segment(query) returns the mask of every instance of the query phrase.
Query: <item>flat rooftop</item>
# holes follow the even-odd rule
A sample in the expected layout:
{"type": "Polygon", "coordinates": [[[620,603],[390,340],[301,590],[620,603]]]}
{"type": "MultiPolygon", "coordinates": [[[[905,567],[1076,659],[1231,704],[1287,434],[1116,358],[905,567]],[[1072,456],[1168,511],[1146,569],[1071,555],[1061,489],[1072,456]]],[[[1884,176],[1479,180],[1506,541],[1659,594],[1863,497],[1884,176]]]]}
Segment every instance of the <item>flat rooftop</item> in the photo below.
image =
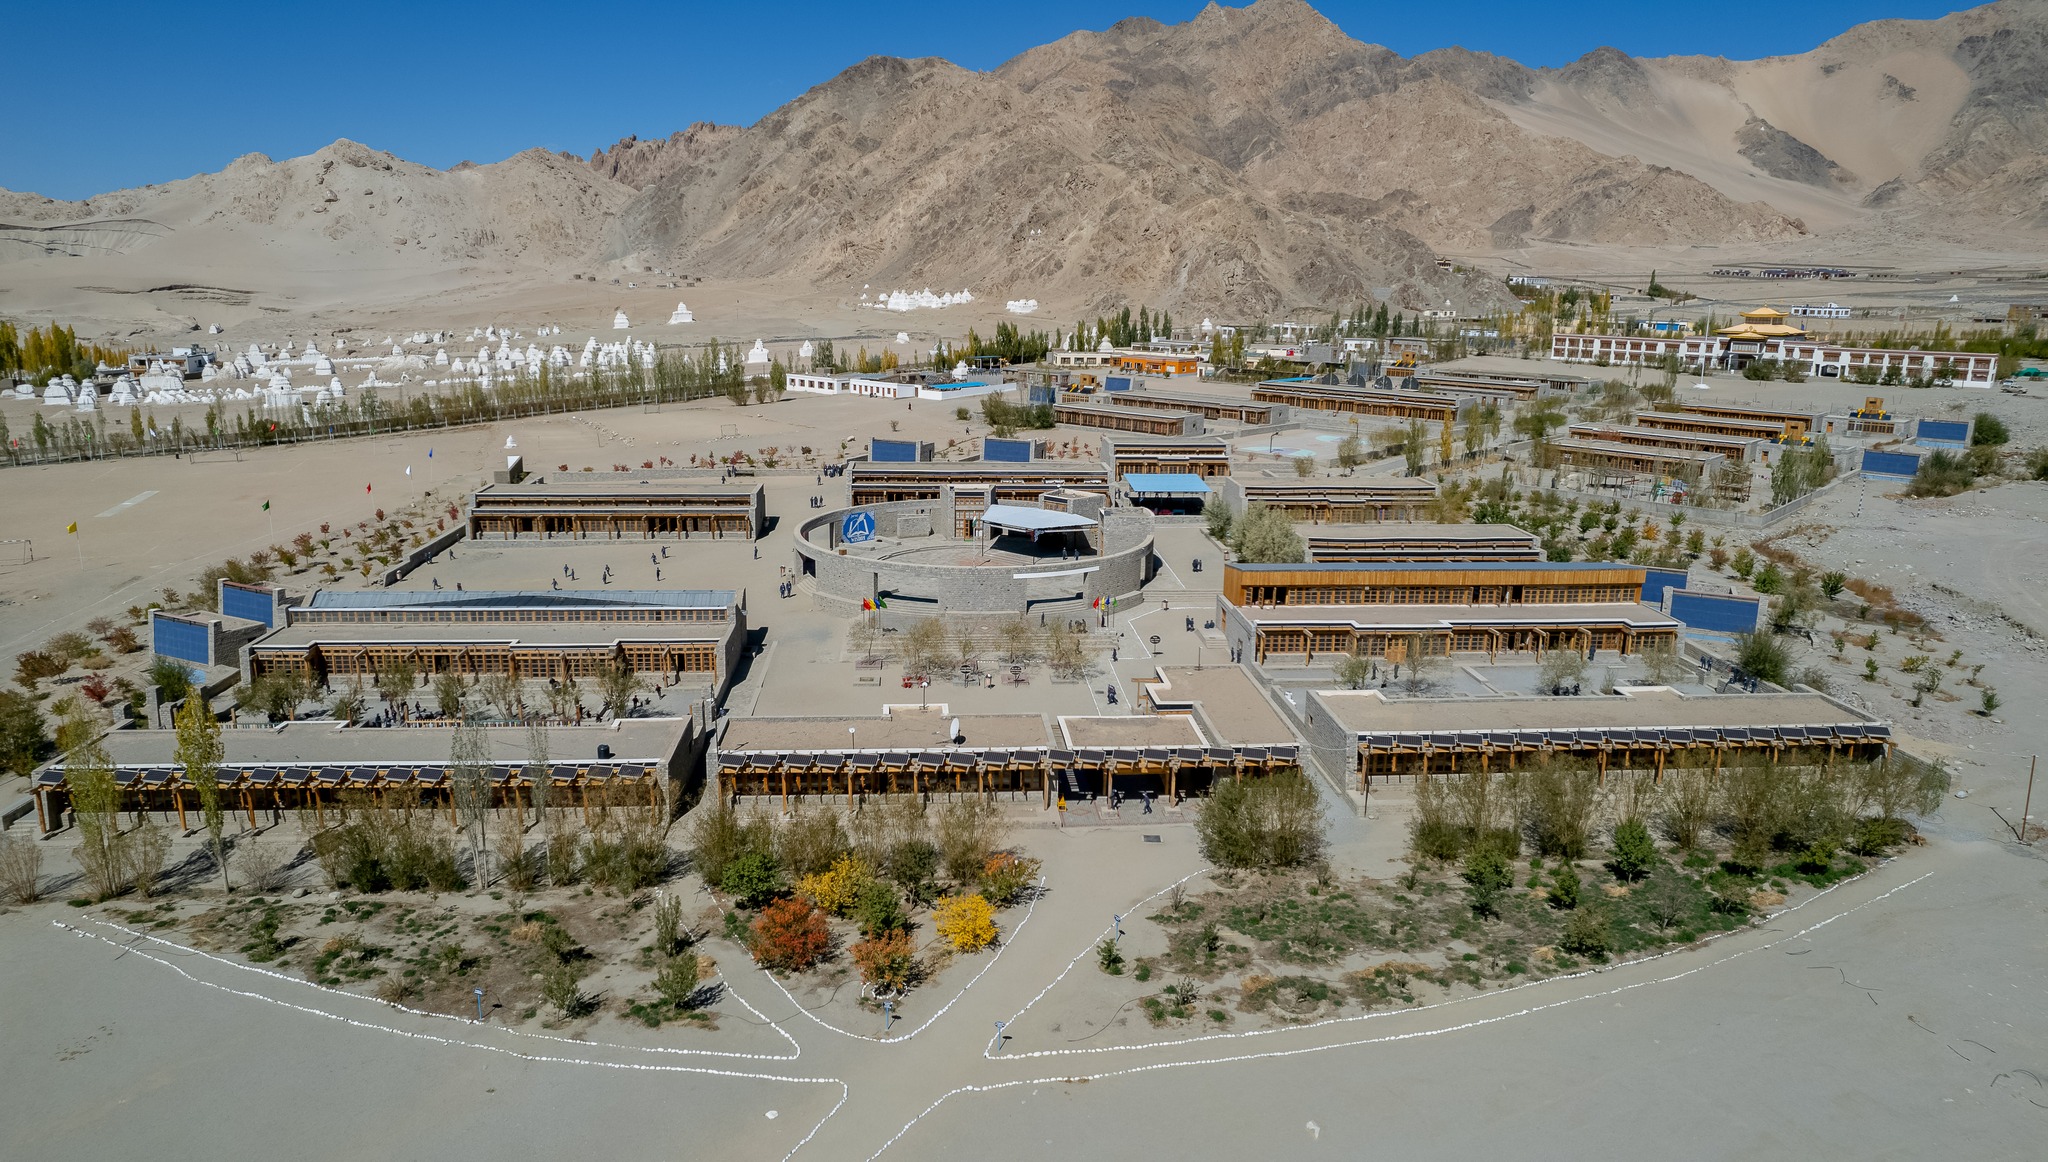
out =
{"type": "Polygon", "coordinates": [[[724,608],[734,604],[737,594],[731,590],[621,590],[504,591],[388,589],[354,590],[323,589],[313,592],[307,601],[293,609],[549,609],[638,608],[687,609],[724,608]]]}
{"type": "Polygon", "coordinates": [[[1652,447],[1599,440],[1564,438],[1551,440],[1549,446],[1554,451],[1578,451],[1667,462],[1693,461],[1703,464],[1711,460],[1723,458],[1722,453],[1672,448],[1652,447]]]}
{"type": "Polygon", "coordinates": [[[732,628],[729,622],[685,621],[582,621],[578,622],[402,623],[299,623],[286,626],[264,637],[251,648],[261,650],[339,643],[504,645],[513,648],[611,647],[621,641],[712,642],[724,639],[732,628]]]}
{"type": "Polygon", "coordinates": [[[1410,493],[1420,496],[1435,496],[1437,485],[1428,479],[1411,478],[1354,478],[1349,481],[1334,479],[1310,480],[1288,479],[1239,475],[1234,477],[1248,494],[1305,496],[1410,493]]]}
{"type": "Polygon", "coordinates": [[[1069,748],[1127,748],[1202,747],[1209,744],[1192,718],[1184,714],[1152,715],[1062,717],[1058,720],[1061,734],[1069,748]]]}
{"type": "MultiPolygon", "coordinates": [[[[266,729],[223,729],[224,766],[245,765],[298,766],[348,764],[449,763],[455,731],[450,727],[350,728],[331,720],[293,721],[266,729]]],[[[550,760],[557,765],[596,759],[598,745],[609,745],[614,761],[667,761],[690,726],[689,718],[623,719],[599,725],[553,726],[547,729],[550,760]]],[[[118,766],[176,765],[177,734],[170,730],[116,730],[104,736],[108,756],[118,766]]],[[[492,762],[523,763],[529,758],[526,727],[482,727],[492,762]]]]}
{"type": "Polygon", "coordinates": [[[1577,603],[1571,604],[1460,605],[1238,606],[1237,611],[1258,626],[1313,626],[1348,625],[1363,631],[1412,632],[1496,626],[1507,626],[1620,624],[1640,629],[1680,629],[1681,623],[1642,603],[1577,603]]]}
{"type": "Polygon", "coordinates": [[[1219,744],[1260,746],[1295,743],[1296,733],[1276,711],[1254,679],[1240,666],[1158,668],[1159,680],[1144,686],[1155,707],[1164,710],[1190,709],[1196,712],[1219,744]]]}
{"type": "Polygon", "coordinates": [[[581,498],[599,499],[624,494],[637,496],[710,497],[745,499],[763,491],[762,484],[738,485],[708,481],[701,482],[685,479],[614,478],[605,480],[572,480],[553,483],[492,484],[479,488],[472,499],[518,500],[522,499],[581,498]]]}
{"type": "Polygon", "coordinates": [[[1128,473],[1123,480],[1133,493],[1139,495],[1205,495],[1212,492],[1206,481],[1199,475],[1186,473],[1128,473]]]}
{"type": "Polygon", "coordinates": [[[888,716],[836,716],[727,719],[717,745],[720,753],[813,751],[817,752],[884,751],[1007,748],[1050,748],[1053,742],[1044,716],[1036,714],[990,715],[949,715],[912,708],[895,710],[888,716]],[[953,743],[950,730],[954,717],[959,719],[961,743],[953,743]]]}
{"type": "Polygon", "coordinates": [[[1653,442],[1661,447],[1681,443],[1716,446],[1737,454],[1744,452],[1753,441],[1752,437],[1643,426],[1604,424],[1572,424],[1568,429],[1570,438],[1612,443],[1653,442]],[[1635,440],[1613,440],[1612,435],[1631,434],[1635,440]]]}
{"type": "Polygon", "coordinates": [[[1521,561],[1441,562],[1368,561],[1364,562],[1288,563],[1230,562],[1226,569],[1247,573],[1305,573],[1328,574],[1390,573],[1473,573],[1488,572],[1511,573],[1642,573],[1646,567],[1626,563],[1521,561]]]}
{"type": "Polygon", "coordinates": [[[1025,462],[980,461],[964,463],[942,462],[885,462],[856,460],[850,462],[851,477],[891,475],[945,477],[950,476],[980,477],[991,476],[1022,478],[1061,478],[1066,477],[1100,479],[1107,477],[1108,468],[1098,461],[1072,460],[1049,460],[1025,462]]]}
{"type": "Polygon", "coordinates": [[[1308,541],[1367,542],[1418,542],[1451,541],[1488,542],[1498,540],[1526,541],[1533,545],[1540,541],[1536,534],[1506,524],[1452,524],[1389,522],[1375,522],[1360,524],[1332,524],[1313,526],[1302,534],[1308,541]]]}
{"type": "Polygon", "coordinates": [[[1616,696],[1463,698],[1451,699],[1387,699],[1381,691],[1319,690],[1311,694],[1343,728],[1355,734],[1404,733],[1490,732],[1508,730],[1762,728],[1793,726],[1880,725],[1878,721],[1819,694],[1789,693],[1688,695],[1663,687],[1625,688],[1616,696]]]}

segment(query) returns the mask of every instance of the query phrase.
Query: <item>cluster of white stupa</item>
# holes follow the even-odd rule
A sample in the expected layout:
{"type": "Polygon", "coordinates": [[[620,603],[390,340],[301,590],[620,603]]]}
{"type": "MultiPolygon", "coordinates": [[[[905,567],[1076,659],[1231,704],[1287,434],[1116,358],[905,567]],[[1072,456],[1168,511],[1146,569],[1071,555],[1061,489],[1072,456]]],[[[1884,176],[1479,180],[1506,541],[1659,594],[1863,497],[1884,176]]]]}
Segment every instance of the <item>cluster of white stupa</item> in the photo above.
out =
{"type": "Polygon", "coordinates": [[[859,299],[862,305],[898,312],[906,312],[918,309],[934,309],[966,304],[974,301],[974,296],[966,289],[953,293],[936,294],[929,287],[915,292],[897,290],[884,295],[877,295],[871,298],[864,290],[859,299]]]}
{"type": "Polygon", "coordinates": [[[586,369],[593,367],[601,369],[628,368],[637,365],[644,368],[653,368],[657,354],[654,344],[630,339],[621,342],[600,344],[594,336],[587,340],[575,366],[586,369]]]}
{"type": "Polygon", "coordinates": [[[1038,299],[1028,299],[1010,300],[1006,302],[1005,308],[1008,313],[1023,315],[1028,315],[1037,311],[1039,307],[1038,299]]]}

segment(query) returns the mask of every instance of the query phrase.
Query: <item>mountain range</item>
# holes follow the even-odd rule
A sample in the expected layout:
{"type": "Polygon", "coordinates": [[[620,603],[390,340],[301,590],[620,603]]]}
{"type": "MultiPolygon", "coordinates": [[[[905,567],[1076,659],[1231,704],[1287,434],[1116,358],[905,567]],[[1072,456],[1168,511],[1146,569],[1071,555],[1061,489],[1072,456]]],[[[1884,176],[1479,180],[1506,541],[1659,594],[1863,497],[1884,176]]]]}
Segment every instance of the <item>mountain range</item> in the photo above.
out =
{"type": "Polygon", "coordinates": [[[1453,47],[1408,58],[1348,36],[1301,0],[1259,0],[1246,9],[1211,6],[1179,26],[1136,18],[1037,47],[985,73],[933,59],[868,58],[746,127],[695,124],[664,139],[627,138],[584,159],[534,149],[500,162],[433,170],[346,140],[281,163],[251,154],[212,174],[67,203],[0,190],[0,260],[21,285],[0,295],[0,311],[27,313],[26,297],[144,295],[156,303],[279,311],[487,291],[513,280],[658,269],[842,297],[862,286],[970,287],[982,298],[1029,297],[1086,310],[1132,301],[1241,318],[1384,297],[1409,310],[1448,298],[1468,307],[1505,303],[1498,275],[1570,257],[1716,250],[1758,261],[1777,255],[1875,254],[1909,244],[2048,254],[2048,0],[2005,0],[1931,21],[1887,20],[1856,26],[1808,53],[1749,61],[1690,56],[1640,60],[1606,47],[1556,70],[1453,47]]]}

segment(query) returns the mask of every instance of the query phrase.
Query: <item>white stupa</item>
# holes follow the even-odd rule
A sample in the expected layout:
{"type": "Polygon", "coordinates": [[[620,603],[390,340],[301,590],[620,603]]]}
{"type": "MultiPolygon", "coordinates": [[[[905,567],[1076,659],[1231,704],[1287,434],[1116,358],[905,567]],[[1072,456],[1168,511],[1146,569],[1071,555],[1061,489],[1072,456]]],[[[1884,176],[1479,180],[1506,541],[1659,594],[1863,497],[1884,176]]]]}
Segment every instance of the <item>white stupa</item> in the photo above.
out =
{"type": "Polygon", "coordinates": [[[798,354],[800,358],[808,360],[814,358],[815,354],[815,347],[811,341],[807,340],[800,346],[798,354]]]}
{"type": "Polygon", "coordinates": [[[208,329],[208,333],[215,335],[221,334],[223,330],[219,324],[211,324],[208,329]]]}
{"type": "Polygon", "coordinates": [[[680,301],[668,321],[669,325],[674,325],[694,322],[694,316],[685,303],[680,301]]]}
{"type": "Polygon", "coordinates": [[[434,360],[434,365],[444,367],[449,364],[449,359],[445,348],[437,350],[434,360]]]}
{"type": "Polygon", "coordinates": [[[1039,307],[1038,301],[1034,299],[1021,299],[1006,301],[1006,311],[1013,314],[1028,315],[1037,311],[1039,307]]]}
{"type": "Polygon", "coordinates": [[[613,323],[613,329],[618,330],[626,330],[630,326],[626,312],[622,309],[615,311],[613,323]]]}
{"type": "Polygon", "coordinates": [[[762,340],[757,339],[753,346],[746,355],[746,364],[750,366],[758,365],[765,366],[770,363],[771,358],[762,340]]]}
{"type": "Polygon", "coordinates": [[[50,380],[44,389],[42,399],[45,406],[70,406],[75,402],[72,394],[63,381],[69,376],[50,380]]]}
{"type": "Polygon", "coordinates": [[[94,412],[98,410],[98,392],[96,387],[92,382],[88,382],[79,389],[76,399],[77,410],[81,412],[94,412]]]}
{"type": "Polygon", "coordinates": [[[951,378],[957,382],[965,381],[970,374],[970,369],[965,360],[957,362],[951,373],[951,378]]]}
{"type": "Polygon", "coordinates": [[[900,344],[908,344],[910,341],[910,337],[907,332],[899,331],[896,337],[896,342],[900,344]]]}

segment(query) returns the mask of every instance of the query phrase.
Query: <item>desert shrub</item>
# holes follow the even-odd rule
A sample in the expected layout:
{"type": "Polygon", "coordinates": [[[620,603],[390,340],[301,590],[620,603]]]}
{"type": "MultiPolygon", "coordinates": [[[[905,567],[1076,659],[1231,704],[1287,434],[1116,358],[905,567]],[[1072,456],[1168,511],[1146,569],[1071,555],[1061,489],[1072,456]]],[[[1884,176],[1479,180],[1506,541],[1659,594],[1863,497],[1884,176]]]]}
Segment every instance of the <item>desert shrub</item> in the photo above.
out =
{"type": "Polygon", "coordinates": [[[1219,782],[1203,806],[1195,824],[1204,857],[1219,866],[1245,868],[1299,867],[1320,857],[1325,843],[1319,799],[1315,788],[1299,769],[1281,771],[1263,780],[1219,782]]]}
{"type": "Polygon", "coordinates": [[[846,855],[851,847],[837,813],[829,810],[798,812],[784,821],[775,840],[775,851],[779,862],[792,876],[800,878],[817,875],[830,869],[846,855]]]}
{"type": "Polygon", "coordinates": [[[0,769],[25,776],[32,774],[50,744],[45,719],[35,699],[14,690],[0,690],[0,769]]]}
{"type": "Polygon", "coordinates": [[[35,842],[0,832],[0,891],[13,903],[24,905],[36,902],[41,897],[41,847],[35,842]]]}
{"type": "Polygon", "coordinates": [[[1610,947],[1610,939],[1607,917],[1601,909],[1589,908],[1575,910],[1567,922],[1559,940],[1559,948],[1572,955],[1594,960],[1605,960],[1610,947]]]}
{"type": "Polygon", "coordinates": [[[1625,883],[1640,881],[1648,875],[1659,861],[1654,841],[1646,824],[1639,818],[1627,818],[1617,824],[1614,830],[1611,856],[1606,866],[1616,879],[1625,883]]]}
{"type": "Polygon", "coordinates": [[[801,971],[817,963],[829,950],[830,936],[824,915],[804,900],[791,898],[774,901],[766,906],[750,927],[750,950],[758,963],[764,967],[786,971],[801,971]]]}
{"type": "Polygon", "coordinates": [[[688,832],[695,867],[707,883],[722,883],[728,866],[740,857],[751,854],[769,854],[773,847],[773,824],[764,816],[742,817],[729,802],[722,799],[705,804],[693,815],[688,832]]]}
{"type": "Polygon", "coordinates": [[[726,865],[719,881],[720,888],[743,906],[751,908],[761,907],[782,888],[782,876],[773,856],[763,852],[750,852],[740,856],[726,865]]]}
{"type": "Polygon", "coordinates": [[[583,874],[596,887],[630,894],[659,882],[667,872],[670,854],[657,831],[643,826],[624,826],[601,829],[589,837],[584,853],[583,874]]]}
{"type": "Polygon", "coordinates": [[[2007,444],[2011,438],[2010,429],[1996,416],[1987,412],[1980,412],[1976,415],[1970,443],[1976,446],[1997,446],[2007,444]]]}
{"type": "Polygon", "coordinates": [[[947,804],[939,813],[936,831],[937,846],[946,876],[957,884],[975,883],[980,872],[1008,832],[999,807],[995,803],[976,797],[947,804]]]}
{"type": "Polygon", "coordinates": [[[1122,975],[1125,960],[1115,940],[1110,938],[1104,938],[1096,947],[1098,966],[1101,971],[1109,975],[1122,975]]]}
{"type": "Polygon", "coordinates": [[[967,952],[977,951],[993,943],[997,935],[993,906],[982,896],[975,894],[946,898],[933,910],[934,929],[958,951],[967,952]]]}
{"type": "Polygon", "coordinates": [[[1584,763],[1556,761],[1541,764],[1523,778],[1522,826],[1539,855],[1573,861],[1585,857],[1590,847],[1594,825],[1601,806],[1601,792],[1596,771],[1584,763]]]}
{"type": "Polygon", "coordinates": [[[1747,674],[1761,681],[1783,686],[1789,680],[1790,654],[1774,635],[1765,632],[1736,634],[1735,663],[1747,674]]]}
{"type": "Polygon", "coordinates": [[[579,968],[575,963],[559,960],[542,971],[541,999],[564,1017],[578,1016],[588,1008],[588,1002],[581,992],[579,968]]]}
{"type": "Polygon", "coordinates": [[[69,669],[69,663],[45,650],[28,650],[16,656],[16,679],[25,689],[34,690],[43,679],[59,677],[69,669]]]}
{"type": "Polygon", "coordinates": [[[865,985],[878,989],[900,990],[908,985],[915,963],[911,940],[908,934],[899,929],[873,935],[853,945],[849,951],[865,985]]]}
{"type": "Polygon", "coordinates": [[[1513,877],[1512,867],[1504,856],[1493,846],[1478,846],[1466,854],[1461,876],[1466,882],[1469,902],[1475,914],[1483,917],[1497,914],[1498,903],[1501,893],[1512,885],[1513,877]]]}
{"type": "Polygon", "coordinates": [[[1565,910],[1575,909],[1579,905],[1582,883],[1574,864],[1566,862],[1559,866],[1553,877],[1548,899],[1552,907],[1565,910]]]}
{"type": "Polygon", "coordinates": [[[795,893],[827,913],[842,917],[851,915],[866,889],[876,880],[873,871],[865,862],[854,856],[841,855],[827,870],[804,876],[797,881],[795,893]]]}
{"type": "Polygon", "coordinates": [[[696,992],[700,975],[700,960],[694,952],[680,951],[661,958],[653,983],[657,992],[667,1004],[675,1008],[685,1008],[696,992]]]}
{"type": "Polygon", "coordinates": [[[932,897],[934,884],[942,861],[939,848],[928,840],[914,839],[897,843],[888,849],[884,871],[888,878],[899,886],[913,903],[928,902],[932,897]]]}
{"type": "Polygon", "coordinates": [[[1965,491],[1975,485],[1980,470],[1969,455],[1959,455],[1937,448],[1921,461],[1917,471],[1906,487],[1907,495],[1915,497],[1946,497],[1965,491]]]}
{"type": "Polygon", "coordinates": [[[1016,902],[1038,875],[1041,865],[1040,861],[1008,852],[997,852],[985,862],[980,878],[981,894],[997,907],[1006,907],[1016,902]]]}
{"type": "Polygon", "coordinates": [[[1418,783],[1414,789],[1414,808],[1410,823],[1410,858],[1419,863],[1449,863],[1458,860],[1464,849],[1462,833],[1450,817],[1448,784],[1445,780],[1429,779],[1418,783]]]}
{"type": "Polygon", "coordinates": [[[1875,817],[1860,820],[1849,839],[1849,849],[1856,854],[1868,857],[1879,857],[1904,843],[1910,833],[1910,828],[1902,819],[1875,817]]]}
{"type": "Polygon", "coordinates": [[[864,936],[872,937],[882,933],[903,929],[908,925],[908,918],[894,888],[879,880],[872,880],[863,887],[853,908],[853,918],[864,936]]]}

